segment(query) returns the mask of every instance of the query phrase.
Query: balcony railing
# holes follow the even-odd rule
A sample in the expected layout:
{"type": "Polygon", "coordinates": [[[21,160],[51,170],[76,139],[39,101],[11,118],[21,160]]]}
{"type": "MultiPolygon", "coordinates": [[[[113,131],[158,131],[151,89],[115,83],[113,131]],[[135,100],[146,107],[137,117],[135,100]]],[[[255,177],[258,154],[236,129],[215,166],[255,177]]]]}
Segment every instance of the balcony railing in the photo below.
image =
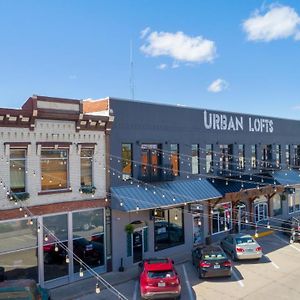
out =
{"type": "Polygon", "coordinates": [[[173,175],[171,165],[169,164],[165,164],[161,166],[157,166],[155,172],[152,167],[147,166],[146,168],[142,166],[139,168],[138,179],[145,182],[157,182],[170,181],[174,180],[175,176],[173,175]]]}

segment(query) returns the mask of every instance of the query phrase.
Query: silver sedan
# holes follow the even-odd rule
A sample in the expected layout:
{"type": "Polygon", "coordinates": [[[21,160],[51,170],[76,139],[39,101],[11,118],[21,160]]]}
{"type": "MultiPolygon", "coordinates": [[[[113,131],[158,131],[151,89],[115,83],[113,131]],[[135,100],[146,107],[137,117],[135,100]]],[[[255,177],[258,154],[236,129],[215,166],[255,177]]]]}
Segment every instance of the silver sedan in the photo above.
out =
{"type": "Polygon", "coordinates": [[[262,249],[255,239],[252,238],[252,236],[243,234],[230,234],[223,239],[220,244],[223,249],[231,255],[233,260],[252,259],[260,259],[262,256],[262,249]]]}

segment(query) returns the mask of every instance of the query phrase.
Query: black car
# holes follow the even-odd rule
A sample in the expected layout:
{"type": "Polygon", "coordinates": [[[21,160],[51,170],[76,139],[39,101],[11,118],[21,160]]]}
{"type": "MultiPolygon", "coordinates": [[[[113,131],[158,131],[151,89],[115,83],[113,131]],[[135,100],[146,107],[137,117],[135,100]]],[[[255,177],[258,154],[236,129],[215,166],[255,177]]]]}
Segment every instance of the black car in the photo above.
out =
{"type": "Polygon", "coordinates": [[[288,220],[284,222],[283,222],[281,226],[283,230],[283,233],[287,234],[289,237],[291,242],[298,241],[299,243],[300,239],[300,218],[297,218],[293,217],[288,220]]]}
{"type": "Polygon", "coordinates": [[[199,278],[210,277],[230,277],[232,270],[232,264],[223,250],[218,246],[200,246],[192,250],[192,264],[196,267],[199,277],[199,278]]]}

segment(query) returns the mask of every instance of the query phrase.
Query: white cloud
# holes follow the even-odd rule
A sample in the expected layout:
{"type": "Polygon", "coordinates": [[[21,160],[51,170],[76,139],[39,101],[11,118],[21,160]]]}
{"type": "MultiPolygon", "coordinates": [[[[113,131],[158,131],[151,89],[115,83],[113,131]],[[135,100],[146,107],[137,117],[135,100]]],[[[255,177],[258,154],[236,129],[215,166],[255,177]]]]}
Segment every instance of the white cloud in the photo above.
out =
{"type": "Polygon", "coordinates": [[[158,69],[163,70],[167,68],[167,64],[161,64],[157,66],[158,69]]]}
{"type": "Polygon", "coordinates": [[[179,67],[179,64],[175,62],[173,62],[172,67],[174,69],[179,67]]]}
{"type": "Polygon", "coordinates": [[[295,110],[300,110],[300,105],[295,105],[297,106],[293,106],[292,109],[295,110]]]}
{"type": "Polygon", "coordinates": [[[205,39],[201,36],[192,37],[187,35],[182,32],[171,33],[169,32],[160,32],[152,31],[145,39],[145,43],[141,46],[140,50],[147,55],[154,57],[161,56],[168,56],[172,58],[177,62],[196,63],[200,63],[211,62],[215,59],[216,55],[216,49],[215,42],[207,39],[205,39]]]}
{"type": "Polygon", "coordinates": [[[220,79],[217,79],[210,84],[207,89],[209,92],[218,93],[222,91],[227,89],[229,85],[225,80],[218,78],[220,79]]]}
{"type": "Polygon", "coordinates": [[[140,32],[140,37],[141,39],[145,38],[145,37],[150,31],[151,30],[150,27],[147,27],[140,32]]]}
{"type": "Polygon", "coordinates": [[[300,18],[296,11],[292,7],[286,6],[282,6],[277,4],[269,6],[268,11],[264,14],[259,11],[255,11],[250,18],[243,22],[243,28],[247,35],[247,39],[251,41],[263,41],[268,42],[272,40],[282,39],[292,37],[298,41],[300,38],[300,18]]]}

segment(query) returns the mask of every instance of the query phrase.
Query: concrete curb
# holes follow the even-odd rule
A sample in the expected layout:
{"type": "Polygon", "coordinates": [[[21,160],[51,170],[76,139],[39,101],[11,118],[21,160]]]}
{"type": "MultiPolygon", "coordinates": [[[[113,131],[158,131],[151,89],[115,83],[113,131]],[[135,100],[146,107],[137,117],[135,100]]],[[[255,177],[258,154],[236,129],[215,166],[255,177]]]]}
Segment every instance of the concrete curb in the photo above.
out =
{"type": "Polygon", "coordinates": [[[259,232],[256,237],[255,234],[251,236],[255,239],[267,236],[272,234],[275,232],[272,230],[268,230],[270,231],[259,232]]]}

